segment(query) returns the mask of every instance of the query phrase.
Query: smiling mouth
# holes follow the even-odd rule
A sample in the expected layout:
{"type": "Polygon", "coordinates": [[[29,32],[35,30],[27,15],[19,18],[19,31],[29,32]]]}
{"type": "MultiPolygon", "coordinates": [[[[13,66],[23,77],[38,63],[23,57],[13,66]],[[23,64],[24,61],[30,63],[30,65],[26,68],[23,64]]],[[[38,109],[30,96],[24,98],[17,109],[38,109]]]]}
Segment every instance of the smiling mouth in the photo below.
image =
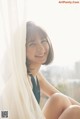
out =
{"type": "Polygon", "coordinates": [[[45,53],[41,55],[35,55],[35,57],[43,57],[47,54],[45,53]]]}
{"type": "Polygon", "coordinates": [[[40,57],[40,58],[44,57],[44,55],[40,55],[38,56],[34,56],[36,57],[40,57]]]}
{"type": "Polygon", "coordinates": [[[37,55],[34,57],[39,58],[44,58],[48,55],[46,53],[43,55],[37,55]]]}
{"type": "Polygon", "coordinates": [[[43,58],[47,55],[43,54],[45,55],[36,55],[35,57],[39,58],[43,58]]]}

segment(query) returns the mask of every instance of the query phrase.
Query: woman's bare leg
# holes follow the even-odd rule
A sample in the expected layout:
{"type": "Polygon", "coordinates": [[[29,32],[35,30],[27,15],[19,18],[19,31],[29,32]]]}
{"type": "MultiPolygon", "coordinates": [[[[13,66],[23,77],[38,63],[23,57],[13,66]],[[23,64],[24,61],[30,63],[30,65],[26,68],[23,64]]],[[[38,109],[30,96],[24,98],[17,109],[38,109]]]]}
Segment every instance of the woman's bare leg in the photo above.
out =
{"type": "Polygon", "coordinates": [[[80,107],[75,105],[71,106],[65,110],[62,114],[58,119],[80,119],[80,107]]]}
{"type": "Polygon", "coordinates": [[[55,93],[57,94],[53,94],[48,100],[43,109],[43,112],[46,118],[47,119],[58,119],[65,109],[67,109],[71,104],[71,103],[67,97],[59,93],[55,93]]]}
{"type": "Polygon", "coordinates": [[[61,94],[57,93],[55,94],[53,94],[50,98],[45,105],[43,109],[43,112],[46,118],[47,119],[58,119],[60,116],[64,111],[65,110],[70,106],[71,106],[71,103],[67,97],[61,94]]]}

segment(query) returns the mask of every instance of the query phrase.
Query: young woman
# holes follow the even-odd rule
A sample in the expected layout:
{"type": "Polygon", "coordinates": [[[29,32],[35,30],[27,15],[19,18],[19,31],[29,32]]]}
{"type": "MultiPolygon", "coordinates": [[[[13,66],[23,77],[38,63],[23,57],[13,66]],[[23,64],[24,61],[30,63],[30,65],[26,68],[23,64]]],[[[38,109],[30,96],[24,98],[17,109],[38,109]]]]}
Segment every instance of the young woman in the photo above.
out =
{"type": "Polygon", "coordinates": [[[49,98],[44,107],[43,110],[42,110],[46,118],[47,119],[80,119],[80,103],[79,103],[73,99],[65,95],[61,94],[57,89],[47,82],[47,81],[44,77],[39,71],[41,65],[48,65],[53,60],[54,54],[52,46],[49,38],[46,32],[40,27],[36,25],[32,22],[27,22],[27,28],[26,45],[26,63],[28,71],[28,79],[34,94],[36,99],[39,104],[40,100],[40,90],[44,90],[43,91],[49,98]]]}

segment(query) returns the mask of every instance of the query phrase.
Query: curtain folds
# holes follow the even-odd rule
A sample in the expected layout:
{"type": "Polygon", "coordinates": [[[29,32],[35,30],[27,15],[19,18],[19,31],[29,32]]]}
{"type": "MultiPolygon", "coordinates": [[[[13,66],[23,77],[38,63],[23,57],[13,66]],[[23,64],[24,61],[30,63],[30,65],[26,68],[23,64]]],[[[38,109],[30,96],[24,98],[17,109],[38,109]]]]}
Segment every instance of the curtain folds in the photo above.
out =
{"type": "Polygon", "coordinates": [[[26,61],[26,51],[25,47],[26,39],[26,10],[27,0],[0,0],[0,111],[8,111],[8,119],[44,119],[44,117],[38,104],[33,94],[28,81],[27,76],[27,71],[25,63],[26,61]]]}

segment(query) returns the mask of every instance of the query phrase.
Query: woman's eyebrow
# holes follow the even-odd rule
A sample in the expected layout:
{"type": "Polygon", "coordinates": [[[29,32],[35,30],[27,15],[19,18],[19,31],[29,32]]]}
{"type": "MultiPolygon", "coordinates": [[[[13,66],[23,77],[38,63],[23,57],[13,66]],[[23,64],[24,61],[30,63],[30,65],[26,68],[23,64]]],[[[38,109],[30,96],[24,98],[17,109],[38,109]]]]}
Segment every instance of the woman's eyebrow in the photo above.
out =
{"type": "Polygon", "coordinates": [[[31,43],[36,42],[34,38],[33,40],[26,41],[28,42],[26,43],[31,43]]]}
{"type": "Polygon", "coordinates": [[[48,40],[44,37],[41,37],[41,41],[44,40],[48,40]]]}

